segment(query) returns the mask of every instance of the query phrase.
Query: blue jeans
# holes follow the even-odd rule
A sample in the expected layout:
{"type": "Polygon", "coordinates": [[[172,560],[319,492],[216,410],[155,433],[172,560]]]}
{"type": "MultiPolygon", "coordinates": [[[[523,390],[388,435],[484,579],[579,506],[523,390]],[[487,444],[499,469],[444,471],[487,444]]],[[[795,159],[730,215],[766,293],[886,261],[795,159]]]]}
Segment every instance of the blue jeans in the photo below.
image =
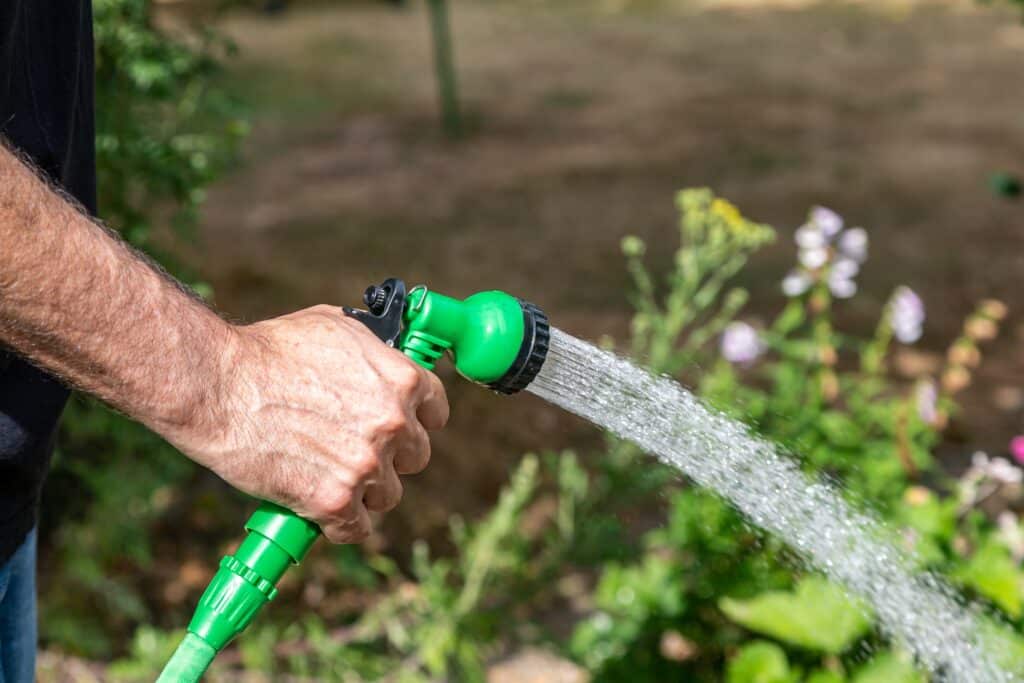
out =
{"type": "Polygon", "coordinates": [[[35,568],[36,570],[36,531],[32,530],[21,546],[5,565],[0,568],[0,683],[32,683],[35,679],[35,664],[37,641],[35,568]]]}

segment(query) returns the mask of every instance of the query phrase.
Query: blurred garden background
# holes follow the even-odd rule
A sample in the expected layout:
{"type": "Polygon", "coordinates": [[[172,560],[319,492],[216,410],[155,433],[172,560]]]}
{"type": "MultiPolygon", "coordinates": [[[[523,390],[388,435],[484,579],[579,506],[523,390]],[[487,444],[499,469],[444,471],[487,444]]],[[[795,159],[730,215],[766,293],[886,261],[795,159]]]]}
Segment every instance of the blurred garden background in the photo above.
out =
{"type": "MultiPolygon", "coordinates": [[[[893,526],[923,564],[990,608],[996,627],[1019,634],[1024,623],[1024,496],[1024,320],[1019,313],[1024,262],[1024,80],[1024,25],[1019,3],[924,0],[458,0],[454,2],[95,0],[101,210],[106,220],[237,321],[252,321],[319,303],[356,305],[365,285],[393,275],[459,296],[495,287],[541,304],[555,325],[680,377],[717,405],[799,454],[808,470],[834,477],[893,526]],[[459,120],[442,120],[429,6],[447,8],[459,120]]],[[[720,502],[628,447],[530,396],[497,397],[439,367],[453,410],[428,471],[407,481],[405,499],[363,547],[318,546],[248,633],[218,660],[209,680],[568,681],[893,682],[926,680],[862,610],[720,502]]],[[[253,504],[134,424],[80,397],[66,413],[55,470],[45,494],[41,547],[41,681],[152,680],[173,647],[221,556],[232,549],[253,504]]],[[[1024,637],[1007,657],[1024,662],[1024,637]]]]}

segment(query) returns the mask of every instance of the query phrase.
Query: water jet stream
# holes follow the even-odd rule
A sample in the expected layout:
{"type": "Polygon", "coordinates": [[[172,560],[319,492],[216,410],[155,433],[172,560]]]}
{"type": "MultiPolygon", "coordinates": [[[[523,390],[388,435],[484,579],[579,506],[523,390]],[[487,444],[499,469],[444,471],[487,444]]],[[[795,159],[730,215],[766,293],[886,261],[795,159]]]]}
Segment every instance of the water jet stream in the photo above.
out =
{"type": "Polygon", "coordinates": [[[745,426],[710,408],[672,379],[655,376],[625,360],[552,327],[547,360],[528,391],[635,444],[731,502],[754,524],[777,535],[827,576],[870,604],[884,630],[909,650],[918,662],[938,679],[963,683],[998,683],[1022,680],[997,664],[999,645],[985,636],[980,609],[966,605],[949,585],[933,574],[915,572],[912,557],[892,542],[892,534],[877,519],[848,505],[834,486],[803,474],[795,460],[782,453],[776,445],[752,435],[745,426]]]}

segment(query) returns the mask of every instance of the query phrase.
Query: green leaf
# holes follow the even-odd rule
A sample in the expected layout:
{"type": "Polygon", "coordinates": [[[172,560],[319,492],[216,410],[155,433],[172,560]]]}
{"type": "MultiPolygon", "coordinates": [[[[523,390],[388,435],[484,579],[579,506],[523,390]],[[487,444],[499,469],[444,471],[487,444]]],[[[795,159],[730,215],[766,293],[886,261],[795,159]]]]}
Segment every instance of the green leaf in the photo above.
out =
{"type": "Polygon", "coordinates": [[[875,657],[855,674],[852,683],[926,683],[926,678],[915,669],[907,657],[890,652],[885,652],[875,657]]]}
{"type": "Polygon", "coordinates": [[[909,503],[905,498],[898,507],[897,518],[901,523],[910,527],[925,536],[945,541],[951,540],[956,531],[958,502],[954,497],[942,501],[932,492],[926,489],[920,488],[915,490],[920,499],[909,503]]]}
{"type": "Polygon", "coordinates": [[[965,584],[991,600],[1013,618],[1019,618],[1024,607],[1024,577],[1006,548],[991,540],[979,548],[965,565],[955,572],[955,577],[965,584]]]}
{"type": "Polygon", "coordinates": [[[795,683],[798,679],[795,673],[791,671],[784,651],[777,645],[763,641],[755,641],[741,649],[737,655],[729,662],[726,677],[727,683],[795,683]]]}
{"type": "Polygon", "coordinates": [[[791,300],[771,326],[772,331],[779,335],[784,336],[790,333],[800,326],[805,321],[805,309],[801,301],[795,300],[791,300]]]}
{"type": "Polygon", "coordinates": [[[841,588],[820,577],[807,577],[800,581],[793,592],[781,591],[767,592],[746,601],[725,598],[720,601],[720,608],[729,618],[751,630],[774,637],[787,643],[831,654],[841,653],[867,632],[871,623],[863,608],[849,598],[841,588]]]}
{"type": "Polygon", "coordinates": [[[862,433],[857,423],[849,416],[844,413],[836,411],[825,411],[819,418],[818,424],[822,433],[829,443],[835,446],[854,448],[858,448],[862,440],[862,433]]]}
{"type": "Polygon", "coordinates": [[[907,490],[913,492],[915,497],[911,503],[906,494],[896,507],[895,518],[899,524],[914,531],[914,549],[917,560],[924,566],[941,564],[947,558],[943,548],[951,542],[957,530],[957,514],[959,502],[956,498],[941,499],[929,490],[921,488],[907,490]]]}

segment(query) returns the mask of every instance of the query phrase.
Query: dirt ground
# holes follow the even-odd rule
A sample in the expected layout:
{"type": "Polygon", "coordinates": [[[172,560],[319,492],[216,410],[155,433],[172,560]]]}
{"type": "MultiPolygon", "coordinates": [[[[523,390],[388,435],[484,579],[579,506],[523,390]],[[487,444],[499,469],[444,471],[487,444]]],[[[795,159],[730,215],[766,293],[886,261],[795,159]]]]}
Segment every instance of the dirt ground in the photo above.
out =
{"type": "MultiPolygon", "coordinates": [[[[1012,12],[969,3],[635,2],[466,2],[453,6],[455,51],[469,135],[455,143],[439,134],[427,19],[418,3],[400,12],[385,4],[297,5],[280,16],[236,15],[223,25],[241,49],[226,75],[253,102],[255,127],[240,168],[211,190],[201,229],[204,245],[197,257],[223,308],[240,318],[253,319],[320,302],[355,303],[366,284],[393,275],[461,296],[482,288],[502,288],[542,304],[557,325],[582,337],[624,336],[630,313],[618,240],[629,232],[650,240],[653,266],[664,270],[675,244],[674,190],[704,184],[733,200],[749,215],[780,228],[781,242],[757,259],[744,277],[754,294],[748,317],[769,316],[782,305],[779,282],[796,255],[789,236],[813,203],[832,207],[871,233],[871,257],[859,281],[864,292],[841,307],[842,317],[856,328],[869,329],[893,286],[906,283],[923,294],[930,315],[921,348],[940,354],[978,298],[996,296],[1018,309],[1024,264],[1024,206],[992,196],[985,183],[995,169],[1024,172],[1024,28],[1012,12]]],[[[450,428],[435,440],[435,466],[407,484],[407,501],[388,522],[393,537],[436,533],[451,513],[471,514],[490,501],[522,451],[594,443],[594,431],[528,398],[501,399],[456,380],[444,370],[454,412],[450,428]]],[[[998,453],[1023,426],[1024,320],[1015,311],[968,392],[967,407],[948,448],[954,458],[976,446],[998,453]]]]}

